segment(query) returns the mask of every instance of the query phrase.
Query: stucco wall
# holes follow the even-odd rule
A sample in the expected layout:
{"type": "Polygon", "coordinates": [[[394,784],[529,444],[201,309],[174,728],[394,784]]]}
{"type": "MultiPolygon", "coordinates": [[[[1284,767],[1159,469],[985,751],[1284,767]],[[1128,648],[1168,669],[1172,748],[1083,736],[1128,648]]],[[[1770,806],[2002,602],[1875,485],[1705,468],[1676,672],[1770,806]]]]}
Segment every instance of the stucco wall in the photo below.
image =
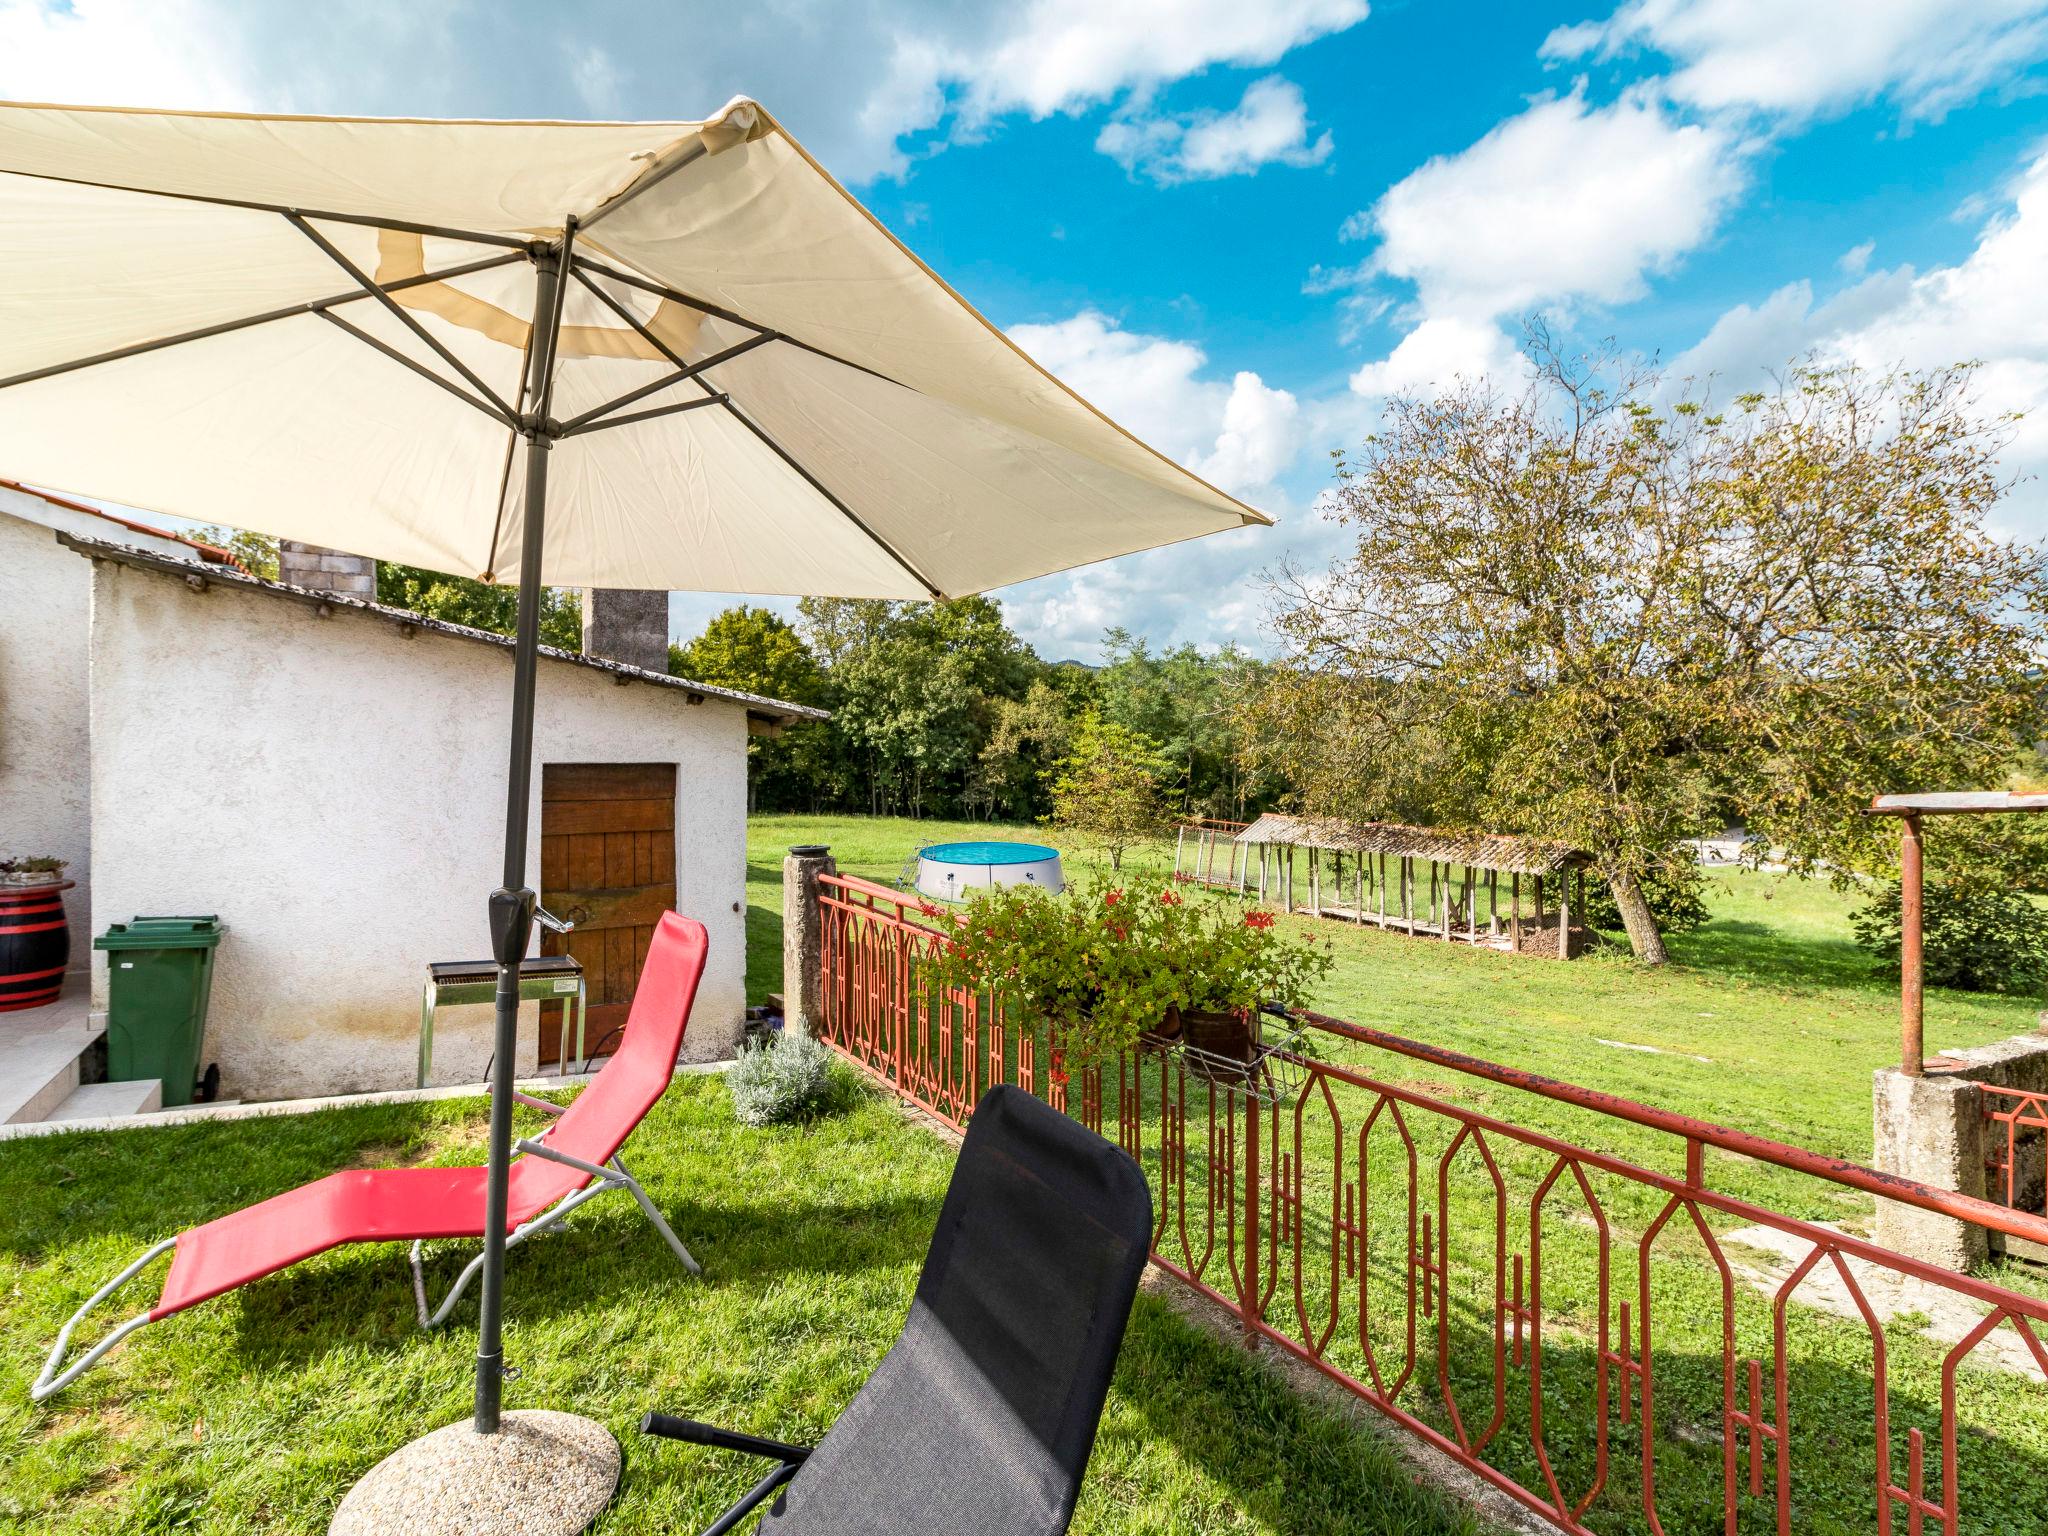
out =
{"type": "MultiPolygon", "coordinates": [[[[313,607],[216,583],[197,593],[176,577],[102,561],[94,564],[93,823],[96,923],[148,912],[219,912],[231,930],[218,957],[206,1054],[221,1064],[224,1094],[259,1099],[411,1086],[414,1077],[420,989],[428,961],[487,956],[485,898],[501,876],[507,717],[512,668],[509,650],[421,630],[408,639],[388,619],[337,609],[324,619],[313,607]]],[[[544,660],[538,675],[536,761],[677,763],[677,905],[710,929],[710,959],[684,1049],[693,1061],[729,1054],[744,1010],[745,709],[713,699],[692,707],[681,693],[544,660]]],[[[436,1081],[476,1080],[489,1056],[489,1008],[443,1010],[436,1021],[436,1081]]],[[[538,887],[540,773],[535,772],[528,882],[538,887]]],[[[522,1071],[534,1062],[538,1033],[530,1004],[522,1026],[522,1071]]]]}
{"type": "Polygon", "coordinates": [[[88,651],[90,576],[86,563],[59,545],[51,528],[10,516],[5,500],[22,494],[0,490],[0,855],[50,855],[70,861],[66,873],[79,887],[66,895],[74,933],[72,967],[80,970],[90,962],[86,915],[90,912],[88,651]]]}

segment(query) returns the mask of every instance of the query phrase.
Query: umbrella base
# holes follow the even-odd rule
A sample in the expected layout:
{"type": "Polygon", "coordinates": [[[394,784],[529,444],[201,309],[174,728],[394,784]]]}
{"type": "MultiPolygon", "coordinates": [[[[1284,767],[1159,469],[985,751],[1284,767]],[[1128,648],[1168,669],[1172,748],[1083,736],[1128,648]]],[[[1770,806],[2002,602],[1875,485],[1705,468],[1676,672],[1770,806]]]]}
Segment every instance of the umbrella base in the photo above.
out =
{"type": "Polygon", "coordinates": [[[404,1445],[372,1469],[346,1494],[329,1527],[330,1536],[361,1536],[397,1532],[412,1536],[492,1536],[499,1532],[536,1536],[571,1536],[584,1530],[612,1499],[622,1463],[618,1443],[602,1425],[577,1415],[541,1410],[506,1412],[498,1435],[478,1435],[468,1421],[447,1426],[404,1445]]]}

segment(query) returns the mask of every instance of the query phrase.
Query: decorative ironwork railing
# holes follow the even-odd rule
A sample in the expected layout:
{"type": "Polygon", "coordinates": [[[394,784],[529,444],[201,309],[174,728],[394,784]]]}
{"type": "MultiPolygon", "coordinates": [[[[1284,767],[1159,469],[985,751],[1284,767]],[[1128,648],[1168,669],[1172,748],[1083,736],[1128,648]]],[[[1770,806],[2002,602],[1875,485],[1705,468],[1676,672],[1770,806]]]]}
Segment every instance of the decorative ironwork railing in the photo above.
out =
{"type": "Polygon", "coordinates": [[[2048,1215],[2048,1132],[2048,1094],[1986,1083],[1979,1085],[1991,1129],[1987,1161],[1988,1187],[1994,1199],[2009,1207],[2048,1215]]]}
{"type": "Polygon", "coordinates": [[[1235,837],[1250,823],[1210,818],[1187,818],[1176,826],[1175,877],[1206,886],[1233,889],[1242,888],[1250,855],[1247,848],[1235,842],[1235,837]]]}
{"type": "Polygon", "coordinates": [[[1300,1087],[1274,1104],[1198,1075],[1179,1054],[1146,1052],[1068,1071],[1057,1043],[978,995],[933,993],[918,973],[953,919],[877,885],[833,875],[821,879],[823,1038],[887,1085],[958,1127],[988,1085],[1015,1082],[1122,1144],[1143,1166],[1155,1193],[1154,1262],[1236,1313],[1248,1346],[1265,1340],[1303,1361],[1568,1533],[1833,1530],[2034,1531],[2048,1522],[2048,1300],[1896,1254],[1855,1235],[1872,1195],[2041,1242],[2048,1221],[1784,1144],[1324,1016],[1298,1013],[1317,1049],[1290,1055],[1300,1087]],[[2008,1434],[2015,1402],[2027,1433],[2008,1434]]]}

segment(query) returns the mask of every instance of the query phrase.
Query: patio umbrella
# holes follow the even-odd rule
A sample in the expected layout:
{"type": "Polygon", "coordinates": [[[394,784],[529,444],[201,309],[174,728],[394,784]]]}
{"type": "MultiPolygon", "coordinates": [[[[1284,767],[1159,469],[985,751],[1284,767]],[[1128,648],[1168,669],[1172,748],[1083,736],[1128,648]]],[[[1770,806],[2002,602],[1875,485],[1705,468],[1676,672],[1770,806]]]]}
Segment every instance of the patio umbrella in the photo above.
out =
{"type": "Polygon", "coordinates": [[[756,103],[738,98],[705,122],[607,123],[372,120],[0,105],[0,467],[26,482],[519,586],[503,879],[488,903],[499,976],[475,1429],[499,1429],[501,1283],[519,963],[532,934],[527,835],[540,584],[891,598],[951,597],[1267,519],[1138,441],[1037,366],[901,244],[756,103]]]}

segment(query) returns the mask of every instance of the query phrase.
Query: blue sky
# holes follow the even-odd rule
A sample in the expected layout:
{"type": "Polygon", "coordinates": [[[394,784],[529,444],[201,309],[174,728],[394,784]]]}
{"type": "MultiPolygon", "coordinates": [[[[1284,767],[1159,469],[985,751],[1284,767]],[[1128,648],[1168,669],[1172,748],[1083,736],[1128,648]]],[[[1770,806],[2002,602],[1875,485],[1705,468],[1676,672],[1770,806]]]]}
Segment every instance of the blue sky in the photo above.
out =
{"type": "MultiPolygon", "coordinates": [[[[1320,564],[1340,546],[1313,508],[1333,450],[1369,432],[1388,394],[1485,372],[1513,381],[1523,318],[1539,314],[1569,340],[1604,339],[1743,388],[1800,355],[1925,366],[1975,357],[1986,409],[2033,411],[2048,385],[2048,0],[1592,0],[1555,6],[1446,0],[1013,0],[1007,4],[536,4],[449,0],[330,0],[317,8],[239,0],[0,0],[0,94],[20,99],[421,115],[694,117],[741,93],[758,97],[922,255],[1047,364],[1145,437],[1281,518],[1278,524],[1033,583],[1001,594],[1014,625],[1047,656],[1091,656],[1104,626],[1121,623],[1160,642],[1263,644],[1258,572],[1284,556],[1320,564]]],[[[2007,532],[2048,534],[2048,495],[2026,480],[2004,510],[2007,532]]],[[[2048,422],[2016,429],[2008,464],[2017,477],[2048,467],[2048,422]]],[[[691,632],[721,601],[678,595],[677,632],[691,632]]]]}

